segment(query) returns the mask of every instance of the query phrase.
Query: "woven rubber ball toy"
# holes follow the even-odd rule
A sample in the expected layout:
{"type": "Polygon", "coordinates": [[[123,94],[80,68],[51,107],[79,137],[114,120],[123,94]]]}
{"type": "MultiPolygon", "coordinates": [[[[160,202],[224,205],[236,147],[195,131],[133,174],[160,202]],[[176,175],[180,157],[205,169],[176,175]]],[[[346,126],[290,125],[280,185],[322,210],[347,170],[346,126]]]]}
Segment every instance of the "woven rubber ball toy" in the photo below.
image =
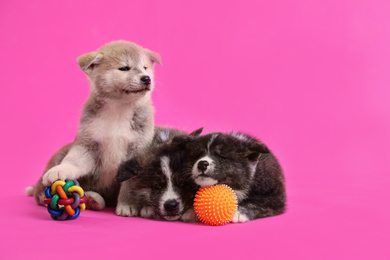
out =
{"type": "Polygon", "coordinates": [[[222,225],[227,223],[231,221],[236,213],[237,207],[237,199],[236,195],[232,189],[228,186],[224,184],[220,184],[209,187],[204,187],[200,188],[195,196],[194,203],[194,209],[197,216],[200,221],[206,224],[211,225],[222,225]]]}
{"type": "Polygon", "coordinates": [[[76,180],[72,181],[66,181],[58,180],[51,185],[51,187],[46,187],[45,192],[44,202],[47,206],[47,209],[51,216],[55,220],[69,220],[76,219],[80,214],[86,207],[85,203],[87,199],[82,188],[81,188],[76,180]]]}

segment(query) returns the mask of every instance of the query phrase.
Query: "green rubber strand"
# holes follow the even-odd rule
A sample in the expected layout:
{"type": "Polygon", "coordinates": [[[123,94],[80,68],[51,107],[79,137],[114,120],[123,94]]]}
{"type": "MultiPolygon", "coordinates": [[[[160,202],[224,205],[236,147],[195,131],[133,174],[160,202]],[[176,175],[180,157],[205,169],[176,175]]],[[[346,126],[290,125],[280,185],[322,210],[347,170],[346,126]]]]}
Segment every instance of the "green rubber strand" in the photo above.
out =
{"type": "Polygon", "coordinates": [[[68,181],[63,187],[64,192],[67,193],[68,189],[75,184],[74,183],[73,181],[68,181]]]}
{"type": "Polygon", "coordinates": [[[59,199],[60,198],[58,194],[55,194],[51,200],[51,203],[50,204],[52,209],[54,210],[58,210],[59,208],[57,204],[57,203],[59,199]]]}

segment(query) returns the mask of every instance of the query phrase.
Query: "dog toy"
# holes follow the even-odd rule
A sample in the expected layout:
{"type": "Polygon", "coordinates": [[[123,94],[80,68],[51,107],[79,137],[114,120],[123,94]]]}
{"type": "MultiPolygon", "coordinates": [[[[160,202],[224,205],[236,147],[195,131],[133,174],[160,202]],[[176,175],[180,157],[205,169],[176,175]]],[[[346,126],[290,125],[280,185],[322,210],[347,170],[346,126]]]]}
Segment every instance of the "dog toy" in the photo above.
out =
{"type": "Polygon", "coordinates": [[[85,203],[87,199],[84,193],[84,190],[79,186],[79,182],[75,180],[73,181],[67,181],[57,180],[50,187],[46,187],[45,192],[44,202],[47,206],[47,209],[51,216],[55,220],[69,220],[76,219],[80,214],[80,212],[84,211],[86,207],[85,203]]]}
{"type": "Polygon", "coordinates": [[[194,206],[195,212],[199,220],[204,223],[210,225],[222,225],[230,222],[233,218],[237,209],[237,198],[233,190],[229,186],[222,184],[209,187],[204,187],[200,188],[195,196],[194,202],[194,206]]]}

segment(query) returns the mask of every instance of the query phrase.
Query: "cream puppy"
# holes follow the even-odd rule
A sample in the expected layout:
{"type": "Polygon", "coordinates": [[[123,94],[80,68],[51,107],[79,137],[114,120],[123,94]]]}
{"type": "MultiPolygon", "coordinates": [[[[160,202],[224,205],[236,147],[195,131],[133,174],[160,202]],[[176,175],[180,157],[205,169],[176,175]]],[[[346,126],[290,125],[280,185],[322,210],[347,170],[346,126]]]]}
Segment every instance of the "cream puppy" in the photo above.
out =
{"type": "Polygon", "coordinates": [[[34,188],[29,187],[26,191],[35,197],[36,203],[43,204],[43,197],[44,187],[50,185],[57,180],[72,180],[77,179],[86,192],[88,199],[87,207],[98,210],[103,209],[106,205],[115,205],[120,185],[116,181],[116,174],[120,163],[142,152],[151,143],[154,133],[154,122],[153,117],[154,111],[151,100],[151,94],[154,88],[153,79],[153,71],[155,63],[161,64],[160,55],[131,42],[123,41],[116,41],[107,44],[96,51],[82,55],[77,60],[78,64],[87,76],[90,86],[90,95],[83,109],[78,131],[75,141],[65,146],[54,155],[49,162],[42,176],[34,188]]]}

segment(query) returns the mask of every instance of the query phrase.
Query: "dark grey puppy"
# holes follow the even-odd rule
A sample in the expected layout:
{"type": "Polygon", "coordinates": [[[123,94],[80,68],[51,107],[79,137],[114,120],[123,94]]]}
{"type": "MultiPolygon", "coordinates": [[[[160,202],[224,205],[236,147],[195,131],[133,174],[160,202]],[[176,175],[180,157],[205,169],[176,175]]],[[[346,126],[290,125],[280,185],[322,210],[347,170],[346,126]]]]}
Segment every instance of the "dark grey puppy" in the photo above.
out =
{"type": "MultiPolygon", "coordinates": [[[[171,140],[176,136],[185,136],[185,133],[172,129],[165,128],[156,133],[153,143],[148,152],[141,158],[134,158],[126,162],[119,167],[117,179],[120,183],[123,181],[118,199],[117,215],[126,216],[140,216],[146,218],[160,218],[166,220],[180,220],[188,222],[196,220],[192,206],[193,200],[196,192],[199,187],[191,178],[191,174],[183,172],[183,163],[185,155],[181,145],[177,145],[171,144],[171,140]]],[[[190,134],[192,136],[200,135],[202,128],[190,134]]]]}
{"type": "Polygon", "coordinates": [[[244,222],[255,219],[280,214],[285,211],[286,197],[284,178],[281,168],[276,158],[264,144],[256,139],[247,135],[240,133],[233,133],[227,134],[217,133],[213,133],[203,136],[181,136],[175,137],[172,143],[176,145],[180,146],[184,149],[185,157],[183,163],[184,174],[190,174],[195,183],[203,187],[219,184],[225,184],[231,187],[236,193],[238,200],[238,210],[232,222],[244,222]]]}

